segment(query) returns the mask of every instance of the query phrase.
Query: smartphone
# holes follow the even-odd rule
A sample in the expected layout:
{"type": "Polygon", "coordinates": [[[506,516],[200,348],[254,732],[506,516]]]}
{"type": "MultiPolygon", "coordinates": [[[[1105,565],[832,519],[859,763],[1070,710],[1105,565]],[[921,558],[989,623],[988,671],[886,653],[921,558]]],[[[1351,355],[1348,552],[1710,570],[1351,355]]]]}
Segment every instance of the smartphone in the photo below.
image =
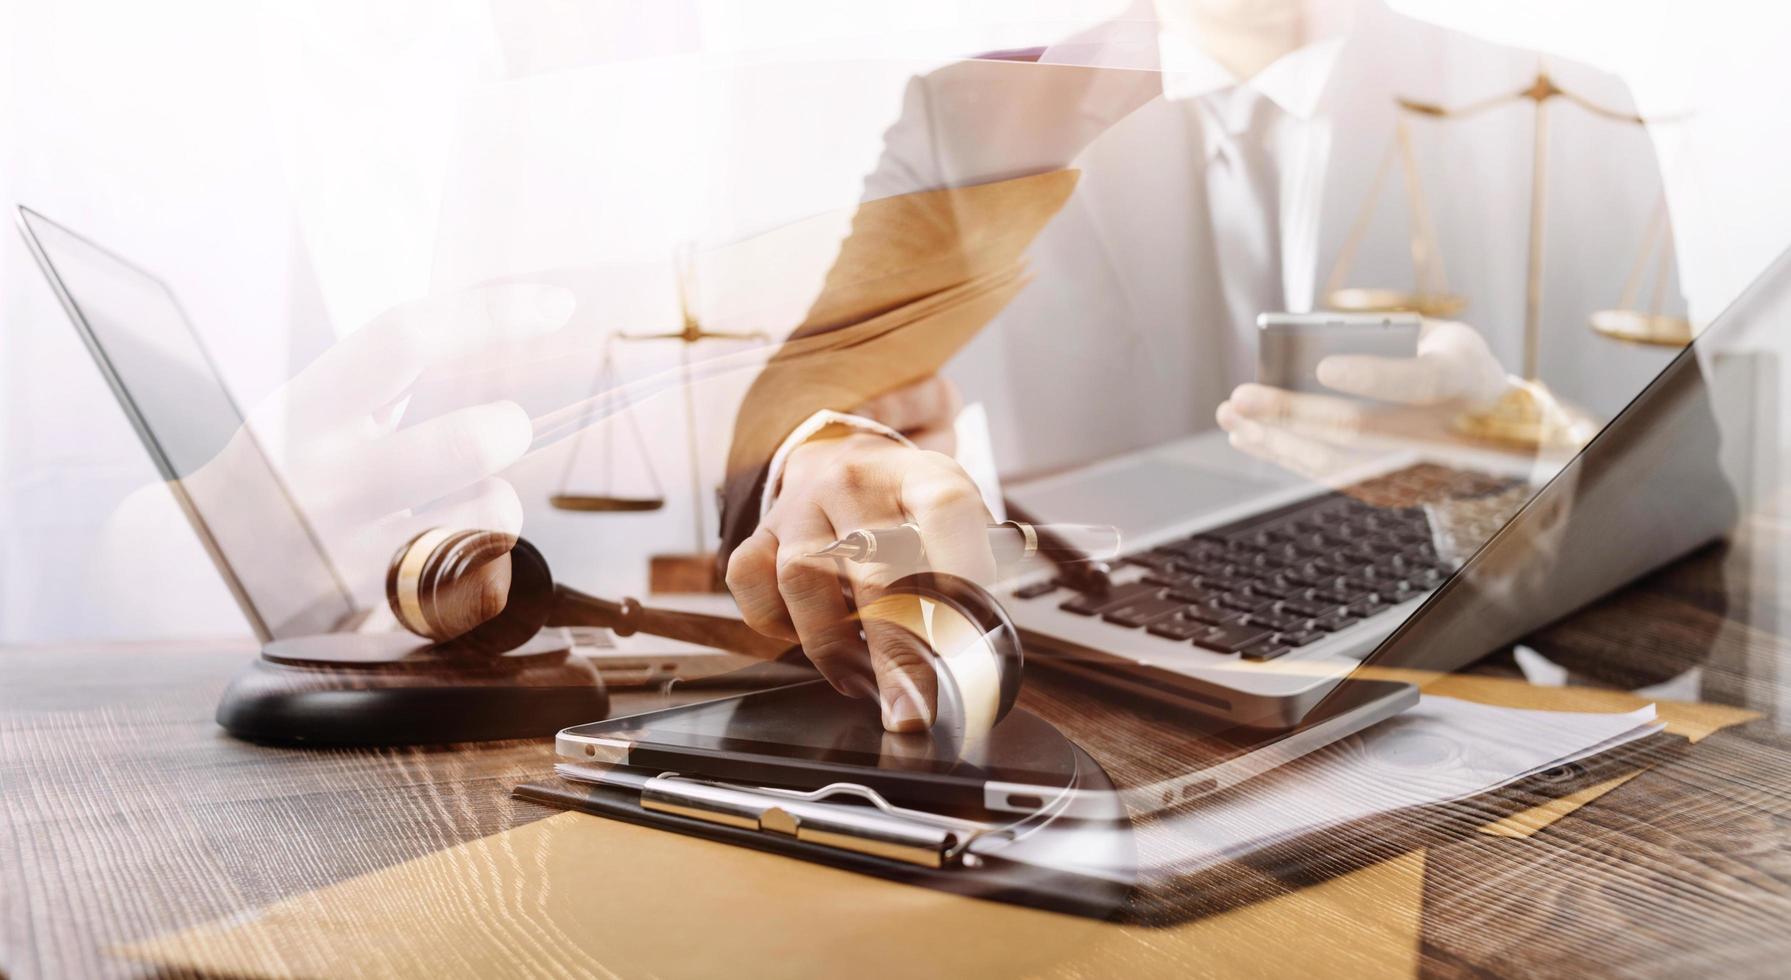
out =
{"type": "Polygon", "coordinates": [[[1415,357],[1422,319],[1415,313],[1352,314],[1348,313],[1266,313],[1258,316],[1259,344],[1258,381],[1262,384],[1293,391],[1348,397],[1319,383],[1316,365],[1325,358],[1335,354],[1360,354],[1396,358],[1415,357]]]}

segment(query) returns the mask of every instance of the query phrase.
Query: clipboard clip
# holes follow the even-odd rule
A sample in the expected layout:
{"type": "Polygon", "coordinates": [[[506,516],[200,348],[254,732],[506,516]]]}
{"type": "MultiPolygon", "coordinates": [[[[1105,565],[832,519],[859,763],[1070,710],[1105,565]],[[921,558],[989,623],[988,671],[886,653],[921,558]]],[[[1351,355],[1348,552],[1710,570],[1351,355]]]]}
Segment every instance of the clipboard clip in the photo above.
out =
{"type": "Polygon", "coordinates": [[[842,781],[807,792],[730,784],[665,773],[654,776],[624,770],[559,763],[554,770],[564,779],[637,789],[643,809],[766,834],[779,835],[808,843],[935,869],[965,864],[964,851],[972,841],[996,829],[983,823],[896,807],[870,787],[842,781]],[[832,802],[841,796],[856,798],[870,806],[832,802]]]}

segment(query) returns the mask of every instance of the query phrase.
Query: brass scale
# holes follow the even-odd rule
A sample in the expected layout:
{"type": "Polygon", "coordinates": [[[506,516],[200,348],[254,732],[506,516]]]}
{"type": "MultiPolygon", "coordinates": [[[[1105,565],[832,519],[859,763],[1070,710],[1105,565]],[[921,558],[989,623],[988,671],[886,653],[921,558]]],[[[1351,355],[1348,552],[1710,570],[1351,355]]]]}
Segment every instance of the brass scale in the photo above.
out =
{"type": "MultiPolygon", "coordinates": [[[[1525,88],[1452,108],[1400,97],[1396,129],[1325,286],[1324,301],[1330,309],[1349,312],[1415,312],[1428,317],[1456,316],[1467,304],[1466,298],[1449,291],[1432,218],[1422,187],[1407,114],[1443,120],[1461,119],[1524,99],[1533,103],[1534,114],[1523,338],[1523,386],[1515,387],[1491,409],[1458,417],[1453,427],[1462,435],[1525,448],[1571,446],[1577,437],[1575,427],[1563,419],[1538,378],[1544,222],[1546,217],[1548,102],[1559,97],[1595,115],[1623,123],[1645,125],[1654,120],[1604,107],[1558,86],[1544,69],[1525,88]],[[1408,201],[1411,251],[1415,282],[1413,289],[1344,286],[1394,160],[1401,164],[1408,201]]],[[[711,558],[707,556],[694,395],[688,382],[691,346],[704,341],[769,342],[764,332],[718,332],[704,329],[693,311],[694,249],[686,245],[675,255],[681,328],[667,333],[614,333],[606,342],[598,388],[615,383],[614,343],[678,340],[685,380],[685,434],[692,484],[694,547],[692,554],[653,557],[653,592],[715,588],[711,558]]],[[[1663,193],[1624,284],[1617,306],[1591,313],[1589,326],[1600,335],[1624,342],[1678,348],[1690,342],[1695,333],[1688,318],[1660,312],[1674,254],[1663,193]],[[1636,306],[1653,258],[1653,285],[1646,308],[1636,306]]],[[[624,495],[613,491],[615,436],[602,439],[601,490],[577,493],[569,489],[583,440],[569,452],[559,491],[549,499],[554,508],[576,512],[619,513],[657,511],[665,506],[665,497],[644,438],[630,409],[621,412],[651,488],[647,495],[624,495]]]]}
{"type": "MultiPolygon", "coordinates": [[[[1607,108],[1558,86],[1543,68],[1526,88],[1453,108],[1401,98],[1395,132],[1326,284],[1324,302],[1331,309],[1349,312],[1415,312],[1428,317],[1452,317],[1468,305],[1465,298],[1449,291],[1428,205],[1420,181],[1407,114],[1443,120],[1460,119],[1521,100],[1533,102],[1533,137],[1523,335],[1523,385],[1515,386],[1489,410],[1461,415],[1452,426],[1461,435],[1522,448],[1570,448],[1583,439],[1583,426],[1563,410],[1538,379],[1543,261],[1543,234],[1547,197],[1547,102],[1559,97],[1597,116],[1637,126],[1659,121],[1607,108]],[[1396,157],[1401,163],[1408,200],[1411,252],[1415,280],[1414,289],[1344,286],[1356,253],[1365,236],[1382,187],[1396,157]]],[[[1690,342],[1695,333],[1689,319],[1660,312],[1673,261],[1673,247],[1663,192],[1616,307],[1592,312],[1589,326],[1600,335],[1624,342],[1679,348],[1690,342]],[[1657,255],[1653,286],[1646,308],[1636,307],[1651,258],[1657,255]]]]}

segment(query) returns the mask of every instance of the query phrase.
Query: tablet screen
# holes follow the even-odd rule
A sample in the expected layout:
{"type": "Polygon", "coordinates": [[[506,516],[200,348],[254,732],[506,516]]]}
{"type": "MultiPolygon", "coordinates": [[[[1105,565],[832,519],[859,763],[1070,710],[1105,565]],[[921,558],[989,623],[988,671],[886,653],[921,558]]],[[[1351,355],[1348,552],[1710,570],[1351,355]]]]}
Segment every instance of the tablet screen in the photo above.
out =
{"type": "Polygon", "coordinates": [[[798,773],[813,770],[823,782],[853,778],[853,770],[931,777],[957,782],[1010,782],[1057,787],[1069,786],[1077,768],[1069,742],[1030,713],[1015,710],[994,726],[987,736],[957,751],[926,733],[895,734],[884,732],[875,702],[842,696],[821,680],[768,691],[581,726],[564,733],[573,738],[592,737],[631,742],[630,766],[663,765],[710,778],[747,778],[742,770],[753,765],[788,765],[785,782],[808,783],[798,773]]]}

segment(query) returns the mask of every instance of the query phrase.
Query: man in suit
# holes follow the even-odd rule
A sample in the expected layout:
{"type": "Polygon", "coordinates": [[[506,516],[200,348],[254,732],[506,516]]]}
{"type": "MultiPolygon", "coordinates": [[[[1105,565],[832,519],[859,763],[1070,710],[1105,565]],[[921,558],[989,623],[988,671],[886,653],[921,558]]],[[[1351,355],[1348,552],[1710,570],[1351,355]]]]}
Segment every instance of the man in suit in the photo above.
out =
{"type": "MultiPolygon", "coordinates": [[[[764,632],[801,641],[810,658],[844,693],[877,695],[891,731],[923,729],[932,719],[931,670],[897,643],[861,642],[833,565],[805,557],[853,528],[917,523],[932,568],[985,581],[993,574],[981,497],[944,442],[963,390],[988,405],[997,462],[1005,476],[1049,471],[1188,435],[1217,422],[1239,448],[1322,477],[1340,432],[1378,425],[1443,427],[1459,411],[1488,407],[1507,391],[1522,341],[1533,105],[1523,101],[1451,124],[1415,124],[1412,181],[1441,176],[1422,189],[1452,289],[1470,298],[1463,322],[1427,321],[1415,359],[1337,358],[1320,368],[1320,380],[1340,392],[1378,400],[1380,409],[1253,385],[1257,313],[1311,310],[1347,247],[1355,284],[1392,285],[1412,280],[1411,233],[1398,221],[1376,221],[1369,200],[1395,139],[1397,96],[1453,107],[1524,89],[1538,73],[1540,57],[1402,18],[1368,0],[1161,0],[1055,45],[956,63],[914,80],[865,190],[866,200],[978,184],[1073,166],[1082,172],[1078,190],[1029,250],[1031,282],[949,366],[946,375],[889,390],[866,378],[866,402],[849,412],[818,413],[792,432],[766,432],[753,421],[766,407],[750,393],[737,426],[722,509],[727,580],[748,622],[764,632]]],[[[1546,261],[1540,376],[1570,400],[1605,415],[1618,409],[1666,360],[1658,353],[1602,346],[1583,326],[1586,314],[1615,300],[1661,189],[1645,132],[1555,101],[1546,261]]],[[[1549,63],[1561,86],[1599,106],[1625,106],[1622,85],[1581,67],[1549,63]]],[[[861,604],[885,583],[857,569],[850,586],[861,604]]],[[[1396,176],[1379,199],[1396,209],[1396,176]]]]}

